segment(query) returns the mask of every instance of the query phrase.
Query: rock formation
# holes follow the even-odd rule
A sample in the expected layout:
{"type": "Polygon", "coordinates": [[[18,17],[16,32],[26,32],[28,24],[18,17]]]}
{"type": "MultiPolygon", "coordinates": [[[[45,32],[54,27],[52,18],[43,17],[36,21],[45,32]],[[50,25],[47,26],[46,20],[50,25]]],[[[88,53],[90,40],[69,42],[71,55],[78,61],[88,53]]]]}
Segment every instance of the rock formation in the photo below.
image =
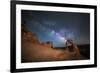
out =
{"type": "Polygon", "coordinates": [[[65,50],[59,49],[54,49],[53,47],[53,43],[52,42],[48,42],[44,43],[44,42],[41,43],[38,39],[37,35],[36,34],[29,31],[27,29],[24,25],[22,25],[22,30],[21,31],[22,37],[21,35],[22,41],[21,39],[22,43],[21,41],[22,45],[22,51],[21,55],[22,53],[21,58],[22,60],[20,61],[25,62],[34,62],[49,61],[56,61],[67,60],[71,60],[76,59],[76,60],[80,59],[80,52],[78,47],[72,42],[69,43],[71,44],[70,48],[69,48],[67,45],[65,50]],[[73,49],[74,50],[71,50],[69,49],[73,49]]]}

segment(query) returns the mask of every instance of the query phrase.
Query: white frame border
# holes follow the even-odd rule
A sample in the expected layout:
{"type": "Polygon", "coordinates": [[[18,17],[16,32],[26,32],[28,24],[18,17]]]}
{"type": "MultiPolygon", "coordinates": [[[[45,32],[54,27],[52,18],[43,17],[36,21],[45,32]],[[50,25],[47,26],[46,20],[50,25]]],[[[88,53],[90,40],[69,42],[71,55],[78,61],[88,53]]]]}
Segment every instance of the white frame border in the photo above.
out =
{"type": "Polygon", "coordinates": [[[66,66],[81,65],[85,65],[94,64],[94,9],[80,8],[62,7],[47,6],[28,5],[23,5],[17,4],[16,7],[16,69],[32,68],[49,67],[66,66]],[[21,11],[22,9],[27,10],[35,10],[48,11],[52,11],[67,12],[77,12],[86,13],[90,13],[90,49],[91,47],[90,52],[90,60],[86,60],[72,61],[64,61],[50,62],[41,62],[27,63],[21,63],[21,11]]]}

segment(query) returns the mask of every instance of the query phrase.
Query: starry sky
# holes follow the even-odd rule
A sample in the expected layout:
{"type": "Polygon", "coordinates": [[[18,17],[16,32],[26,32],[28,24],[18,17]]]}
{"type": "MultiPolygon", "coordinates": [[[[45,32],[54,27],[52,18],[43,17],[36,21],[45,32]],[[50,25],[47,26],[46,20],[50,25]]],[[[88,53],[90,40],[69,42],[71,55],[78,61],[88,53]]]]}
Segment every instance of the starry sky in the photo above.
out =
{"type": "Polygon", "coordinates": [[[52,41],[55,47],[64,47],[65,45],[66,40],[68,39],[72,39],[75,43],[80,44],[89,44],[90,42],[90,14],[88,13],[83,13],[67,12],[60,12],[46,11],[42,11],[26,10],[22,10],[21,13],[21,20],[22,22],[20,23],[24,24],[25,24],[25,25],[29,31],[30,31],[37,34],[38,37],[41,42],[43,42],[52,41]]]}

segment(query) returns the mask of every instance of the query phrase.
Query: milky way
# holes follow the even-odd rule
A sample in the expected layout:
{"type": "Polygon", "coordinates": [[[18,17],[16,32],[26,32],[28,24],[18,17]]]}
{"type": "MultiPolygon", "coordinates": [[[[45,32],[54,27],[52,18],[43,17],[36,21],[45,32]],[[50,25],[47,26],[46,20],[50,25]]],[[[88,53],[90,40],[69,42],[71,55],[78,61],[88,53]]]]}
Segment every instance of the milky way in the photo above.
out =
{"type": "Polygon", "coordinates": [[[80,13],[64,12],[58,12],[42,11],[36,11],[22,10],[22,24],[25,24],[26,25],[28,30],[34,33],[36,33],[40,40],[40,41],[44,42],[51,41],[53,42],[54,46],[64,46],[67,39],[71,39],[75,41],[78,44],[89,44],[90,40],[90,17],[89,13],[80,13]]]}

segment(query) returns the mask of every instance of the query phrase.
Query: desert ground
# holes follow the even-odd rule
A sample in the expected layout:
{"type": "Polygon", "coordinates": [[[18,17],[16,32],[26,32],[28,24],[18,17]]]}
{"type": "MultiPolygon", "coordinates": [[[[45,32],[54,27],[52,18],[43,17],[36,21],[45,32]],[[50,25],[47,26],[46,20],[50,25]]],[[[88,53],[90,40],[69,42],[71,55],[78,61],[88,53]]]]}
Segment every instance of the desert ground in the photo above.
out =
{"type": "Polygon", "coordinates": [[[22,37],[21,41],[22,45],[21,50],[22,48],[21,52],[22,50],[21,55],[21,62],[25,63],[28,62],[39,62],[52,61],[56,61],[71,60],[76,60],[85,59],[86,57],[81,56],[81,53],[83,52],[81,52],[79,47],[82,47],[80,46],[78,47],[74,42],[71,42],[71,44],[70,48],[66,46],[66,47],[63,48],[65,49],[58,47],[60,48],[57,48],[53,47],[53,46],[52,42],[49,41],[45,43],[44,42],[40,42],[37,35],[36,34],[29,31],[27,31],[27,30],[23,25],[22,27],[22,34],[21,39],[22,37]]]}

